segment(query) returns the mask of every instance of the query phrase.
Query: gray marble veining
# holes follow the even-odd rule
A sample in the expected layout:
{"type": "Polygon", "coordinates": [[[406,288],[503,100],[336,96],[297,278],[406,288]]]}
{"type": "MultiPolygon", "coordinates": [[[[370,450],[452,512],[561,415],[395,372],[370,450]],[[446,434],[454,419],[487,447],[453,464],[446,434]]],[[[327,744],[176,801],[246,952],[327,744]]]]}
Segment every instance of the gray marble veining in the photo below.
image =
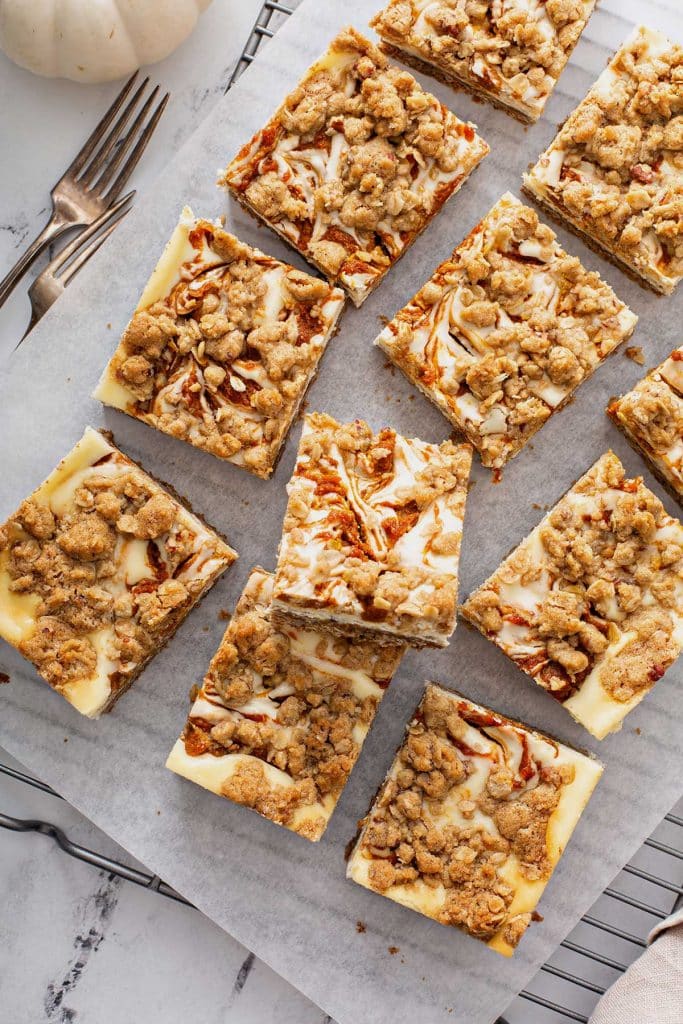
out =
{"type": "MultiPolygon", "coordinates": [[[[326,1015],[241,945],[196,910],[146,891],[65,855],[50,838],[35,833],[19,834],[0,830],[0,1019],[8,1024],[122,1024],[145,1020],[174,1024],[200,1019],[203,1024],[325,1024],[326,1015]]],[[[46,820],[60,827],[71,840],[130,865],[143,867],[66,802],[0,775],[0,810],[16,818],[46,820]]],[[[0,750],[0,760],[20,767],[5,751],[0,750]]]]}

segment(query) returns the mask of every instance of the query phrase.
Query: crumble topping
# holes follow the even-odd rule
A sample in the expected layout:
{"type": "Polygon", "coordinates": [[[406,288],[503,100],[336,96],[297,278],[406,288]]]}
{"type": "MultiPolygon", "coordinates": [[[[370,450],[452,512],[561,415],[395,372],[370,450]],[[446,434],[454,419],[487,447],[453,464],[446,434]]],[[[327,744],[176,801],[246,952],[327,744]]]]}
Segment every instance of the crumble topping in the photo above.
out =
{"type": "MultiPolygon", "coordinates": [[[[375,716],[376,708],[400,661],[402,649],[368,642],[359,643],[303,629],[275,627],[269,616],[273,577],[258,567],[253,570],[194,704],[181,739],[186,755],[191,759],[209,755],[213,758],[236,762],[220,781],[219,793],[315,841],[322,835],[375,716]]],[[[192,773],[191,763],[183,773],[192,773]]]]}
{"type": "Polygon", "coordinates": [[[490,96],[526,119],[537,120],[595,6],[595,0],[391,0],[371,23],[393,53],[394,46],[401,58],[417,57],[431,65],[449,82],[464,84],[476,92],[490,96]]]}
{"type": "MultiPolygon", "coordinates": [[[[361,833],[349,863],[349,876],[448,925],[458,926],[476,938],[495,943],[500,952],[511,953],[531,920],[531,914],[562,850],[550,839],[549,822],[587,762],[595,779],[583,796],[584,804],[600,773],[599,766],[573,751],[433,684],[429,684],[386,780],[361,827],[361,833]]],[[[567,840],[583,807],[577,807],[564,823],[567,840]]]]}
{"type": "Polygon", "coordinates": [[[48,683],[72,699],[71,685],[105,681],[105,704],[126,688],[153,654],[163,645],[213,579],[235,559],[235,553],[123,454],[96,432],[89,429],[80,443],[48,480],[0,528],[0,623],[3,634],[33,664],[48,683]],[[13,631],[5,624],[14,620],[13,631]]]}
{"type": "Polygon", "coordinates": [[[611,404],[608,410],[609,414],[650,462],[654,470],[679,500],[683,499],[683,346],[674,351],[663,363],[637,384],[633,390],[611,404]]]}
{"type": "Polygon", "coordinates": [[[525,180],[528,190],[553,206],[570,221],[660,291],[671,292],[683,274],[683,47],[670,43],[663,35],[641,27],[622,47],[525,180]]]}
{"type": "Polygon", "coordinates": [[[625,356],[640,366],[645,365],[645,359],[643,351],[640,346],[628,346],[624,352],[625,356]]]}
{"type": "Polygon", "coordinates": [[[633,332],[637,319],[597,273],[585,270],[578,259],[563,251],[551,229],[539,222],[536,212],[507,193],[380,334],[375,342],[477,448],[486,467],[499,468],[516,453],[618,344],[633,332]]]}
{"type": "Polygon", "coordinates": [[[663,674],[683,648],[683,525],[668,515],[658,498],[643,483],[642,478],[628,479],[618,458],[611,451],[600,458],[499,568],[463,605],[463,614],[553,696],[564,703],[590,731],[599,730],[598,718],[607,700],[616,726],[663,674]]]}
{"type": "Polygon", "coordinates": [[[405,639],[412,643],[445,646],[455,626],[458,563],[471,454],[471,447],[446,441],[439,445],[404,438],[388,427],[376,434],[361,420],[341,425],[327,415],[314,414],[307,416],[295,470],[288,487],[289,499],[285,518],[274,591],[274,608],[284,616],[319,621],[348,634],[381,632],[386,640],[405,639]]]}
{"type": "Polygon", "coordinates": [[[262,131],[246,145],[227,168],[221,180],[249,209],[264,219],[334,283],[339,283],[359,305],[384,274],[489,150],[470,124],[461,122],[407,72],[389,64],[381,51],[350,27],[336,36],[325,55],[312,67],[262,131]]]}
{"type": "Polygon", "coordinates": [[[139,308],[128,325],[95,395],[153,426],[266,478],[270,475],[287,432],[335,326],[343,304],[342,292],[245,244],[209,221],[194,219],[186,209],[175,237],[184,243],[183,261],[171,267],[173,280],[156,300],[139,308]]]}

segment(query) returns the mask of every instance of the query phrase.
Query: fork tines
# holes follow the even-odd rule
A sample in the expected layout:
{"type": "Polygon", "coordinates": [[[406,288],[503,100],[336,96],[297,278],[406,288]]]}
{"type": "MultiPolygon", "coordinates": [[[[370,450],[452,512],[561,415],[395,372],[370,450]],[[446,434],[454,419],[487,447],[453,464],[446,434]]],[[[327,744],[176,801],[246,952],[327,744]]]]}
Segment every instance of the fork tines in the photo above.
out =
{"type": "Polygon", "coordinates": [[[152,106],[159,94],[159,86],[154,87],[126,131],[127,127],[149,84],[149,77],[145,77],[126,104],[138,76],[137,71],[126,83],[116,99],[99,123],[63,176],[60,182],[71,181],[78,188],[108,204],[115,200],[138,162],[169,100],[169,92],[165,93],[152,111],[152,106]]]}

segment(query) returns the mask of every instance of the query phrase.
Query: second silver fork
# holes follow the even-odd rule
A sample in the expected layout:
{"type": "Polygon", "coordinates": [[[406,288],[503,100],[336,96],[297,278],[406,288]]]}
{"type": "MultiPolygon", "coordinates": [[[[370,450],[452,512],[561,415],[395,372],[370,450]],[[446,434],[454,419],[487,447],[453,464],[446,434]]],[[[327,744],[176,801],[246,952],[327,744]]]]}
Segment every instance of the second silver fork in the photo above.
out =
{"type": "Polygon", "coordinates": [[[60,296],[71,279],[95,253],[115,229],[132,207],[126,206],[135,194],[132,190],[106,210],[87,228],[62,249],[35,279],[30,286],[28,293],[31,304],[31,317],[26,330],[16,347],[17,349],[47,310],[60,296]]]}

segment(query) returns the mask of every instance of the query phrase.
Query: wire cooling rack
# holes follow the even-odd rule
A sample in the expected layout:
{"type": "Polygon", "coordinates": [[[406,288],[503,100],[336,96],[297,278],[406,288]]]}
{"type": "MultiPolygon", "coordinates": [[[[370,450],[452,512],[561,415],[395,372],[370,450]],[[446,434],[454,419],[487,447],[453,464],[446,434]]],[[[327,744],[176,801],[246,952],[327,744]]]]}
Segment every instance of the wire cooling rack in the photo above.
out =
{"type": "MultiPolygon", "coordinates": [[[[556,952],[513,1003],[498,1024],[562,1024],[569,1021],[585,1024],[600,996],[643,950],[650,930],[673,911],[683,896],[683,803],[679,813],[670,813],[556,952]]],[[[159,877],[75,843],[58,826],[46,821],[17,819],[0,812],[0,827],[16,832],[36,832],[48,836],[69,856],[171,899],[191,906],[187,900],[159,877]]],[[[272,0],[265,1],[228,83],[228,90],[255,58],[262,43],[273,36],[282,23],[297,8],[299,0],[291,0],[286,4],[272,0]]],[[[11,766],[0,763],[0,773],[59,799],[60,795],[45,783],[11,766]]]]}
{"type": "Polygon", "coordinates": [[[234,84],[246,68],[253,62],[262,43],[273,36],[284,20],[293,13],[301,0],[289,0],[288,5],[272,0],[265,0],[248,40],[236,65],[228,81],[226,91],[234,84]]]}

